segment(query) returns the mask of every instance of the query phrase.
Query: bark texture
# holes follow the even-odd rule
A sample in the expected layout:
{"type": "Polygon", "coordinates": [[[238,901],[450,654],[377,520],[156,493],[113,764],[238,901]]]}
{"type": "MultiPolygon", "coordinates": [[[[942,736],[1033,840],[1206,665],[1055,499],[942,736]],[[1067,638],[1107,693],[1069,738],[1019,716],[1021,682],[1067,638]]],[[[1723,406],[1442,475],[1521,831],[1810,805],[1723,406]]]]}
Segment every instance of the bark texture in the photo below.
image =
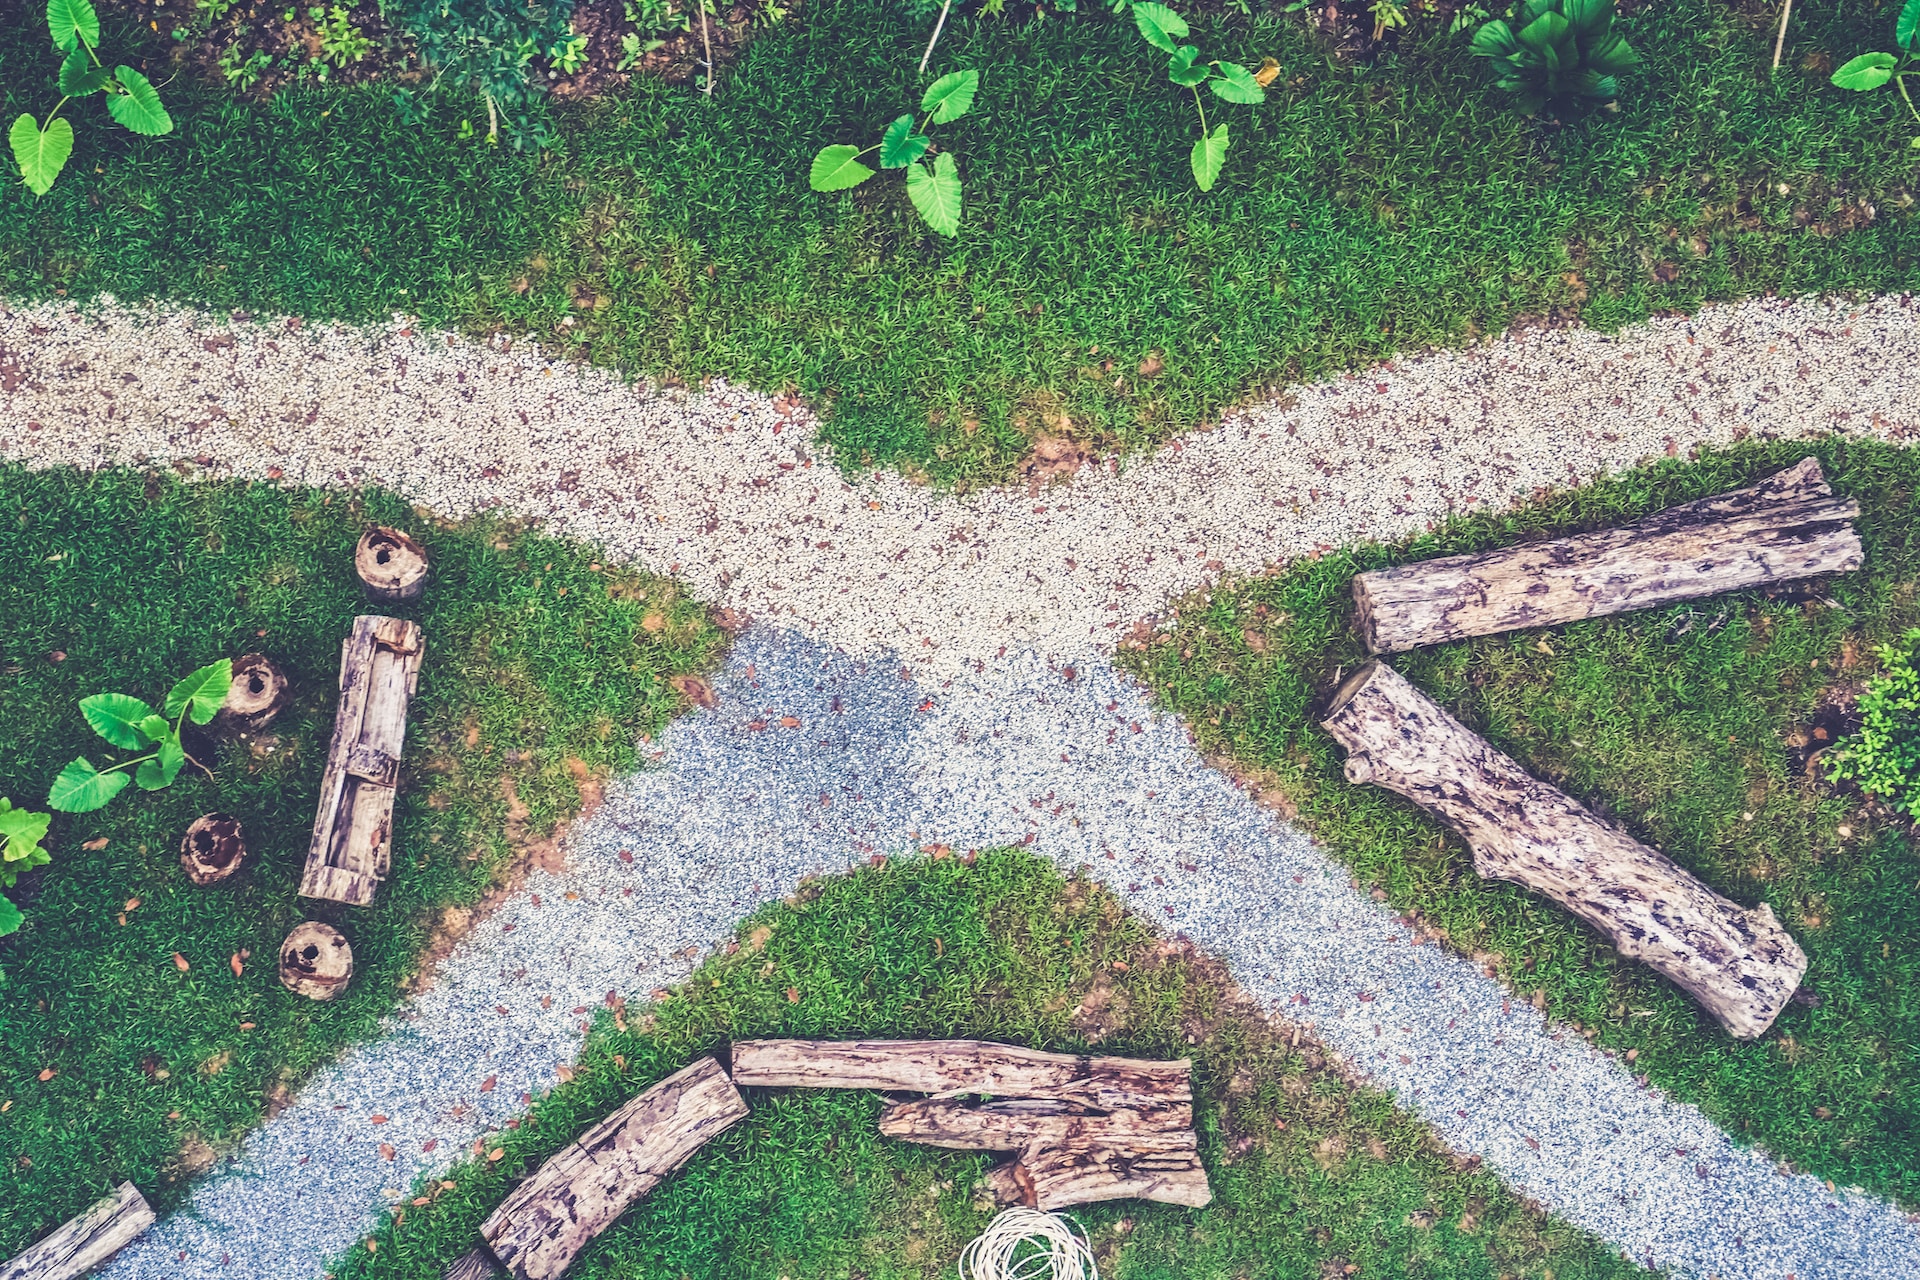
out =
{"type": "Polygon", "coordinates": [[[317,1001],[331,1000],[350,980],[353,969],[352,950],[346,938],[334,928],[321,922],[308,921],[297,925],[285,939],[279,951],[278,974],[281,981],[289,990],[317,1001]]]}
{"type": "Polygon", "coordinates": [[[1051,1053],[982,1041],[843,1041],[765,1040],[737,1042],[733,1052],[734,1079],[743,1086],[846,1088],[929,1093],[939,1095],[984,1094],[1000,1098],[1047,1099],[1075,1103],[1101,1111],[1150,1110],[1192,1103],[1189,1060],[1162,1062],[1051,1053]]]}
{"type": "Polygon", "coordinates": [[[385,526],[371,525],[364,532],[355,548],[355,567],[368,599],[384,603],[411,601],[423,595],[430,565],[425,550],[417,541],[402,531],[385,526]]]}
{"type": "Polygon", "coordinates": [[[1200,1208],[1210,1203],[1211,1193],[1194,1132],[1190,1131],[1137,1136],[1122,1146],[1095,1139],[1037,1144],[1023,1152],[1010,1168],[1011,1180],[1023,1203],[1048,1212],[1071,1206],[1124,1198],[1136,1198],[1200,1208]]]}
{"type": "Polygon", "coordinates": [[[459,1257],[444,1270],[441,1280],[491,1280],[506,1273],[486,1246],[480,1244],[459,1257]]]}
{"type": "Polygon", "coordinates": [[[290,701],[290,684],[282,668],[263,655],[251,652],[234,660],[230,691],[207,729],[216,738],[262,732],[290,701]]]}
{"type": "Polygon", "coordinates": [[[242,829],[237,819],[225,813],[212,813],[196,819],[182,836],[181,862],[195,885],[204,887],[229,877],[239,869],[246,853],[242,829]]]}
{"type": "Polygon", "coordinates": [[[690,1158],[696,1150],[746,1116],[748,1108],[718,1062],[705,1057],[634,1098],[549,1161],[520,1185],[483,1224],[480,1231],[495,1258],[518,1280],[549,1280],[562,1274],[585,1245],[690,1158]]]}
{"type": "Polygon", "coordinates": [[[1854,500],[1834,498],[1816,459],[1811,457],[1755,486],[1680,505],[1624,527],[1480,554],[1444,557],[1355,576],[1356,627],[1372,654],[1386,654],[1461,638],[1571,622],[1752,587],[1856,569],[1864,560],[1861,542],[1851,523],[1860,513],[1854,500]]]}
{"type": "Polygon", "coordinates": [[[46,1236],[17,1257],[0,1266],[0,1280],[77,1280],[109,1259],[152,1225],[156,1216],[138,1190],[129,1182],[120,1184],[115,1192],[46,1236]]]}
{"type": "Polygon", "coordinates": [[[1192,1106],[1182,1103],[1155,1110],[1122,1110],[1102,1112],[1051,1099],[1009,1099],[984,1102],[956,1099],[930,1099],[890,1105],[880,1116],[879,1131],[884,1136],[926,1145],[963,1150],[1021,1151],[1033,1145],[1096,1141],[1122,1147],[1139,1138],[1192,1130],[1192,1106]]]}
{"type": "Polygon", "coordinates": [[[339,706],[322,779],[321,796],[299,894],[364,906],[370,903],[390,869],[392,814],[409,701],[416,688],[423,647],[421,630],[411,621],[365,614],[357,618],[342,650],[339,706]]]}
{"type": "Polygon", "coordinates": [[[1806,956],[1764,903],[1745,909],[1556,789],[1535,779],[1389,668],[1375,661],[1350,678],[1337,693],[1323,727],[1349,752],[1345,768],[1348,781],[1381,785],[1408,798],[1449,825],[1469,843],[1479,876],[1516,882],[1552,899],[1606,935],[1623,956],[1643,961],[1691,995],[1735,1037],[1750,1040],[1767,1030],[1791,997],[1807,967],[1806,956]]]}

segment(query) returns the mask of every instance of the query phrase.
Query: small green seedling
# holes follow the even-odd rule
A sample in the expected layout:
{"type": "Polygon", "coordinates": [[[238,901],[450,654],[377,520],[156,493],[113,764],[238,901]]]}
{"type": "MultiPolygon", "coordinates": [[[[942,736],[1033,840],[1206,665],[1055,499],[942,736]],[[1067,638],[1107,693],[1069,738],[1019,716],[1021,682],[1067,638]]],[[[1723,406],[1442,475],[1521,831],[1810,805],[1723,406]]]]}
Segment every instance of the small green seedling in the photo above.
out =
{"type": "Polygon", "coordinates": [[[99,60],[100,22],[91,0],[49,0],[46,14],[55,51],[65,55],[57,76],[62,97],[43,125],[32,115],[24,112],[13,123],[8,134],[11,149],[26,185],[37,195],[46,195],[69,159],[74,143],[72,124],[57,114],[70,99],[105,92],[110,116],[134,133],[155,137],[172,131],[172,122],[153,86],[144,75],[122,64],[110,72],[99,60]]]}
{"type": "MultiPolygon", "coordinates": [[[[50,854],[41,844],[49,828],[52,815],[13,807],[8,799],[0,798],[0,887],[12,888],[22,872],[50,862],[50,854]]],[[[24,921],[24,916],[10,900],[0,894],[0,936],[15,932],[24,921]]]]}
{"type": "Polygon", "coordinates": [[[900,115],[885,130],[879,143],[864,149],[848,144],[829,145],[816,154],[809,172],[809,185],[818,192],[834,192],[858,186],[874,176],[876,171],[861,163],[859,158],[878,149],[881,169],[906,169],[907,196],[920,217],[937,233],[950,237],[957,235],[962,208],[962,185],[952,153],[941,150],[923,163],[933,144],[923,129],[929,124],[947,124],[969,112],[981,81],[978,70],[963,70],[941,76],[924,92],[919,109],[928,117],[917,127],[912,113],[900,115]]]}
{"type": "Polygon", "coordinates": [[[148,749],[148,753],[101,770],[85,757],[76,758],[57,777],[47,798],[51,809],[63,812],[84,812],[102,808],[133,780],[144,790],[155,791],[171,785],[189,758],[180,739],[186,721],[204,726],[217,714],[231,686],[232,663],[223,658],[188,675],[169,690],[162,715],[137,698],[121,693],[101,693],[81,700],[79,706],[89,725],[113,746],[130,750],[148,749]]]}
{"type": "MultiPolygon", "coordinates": [[[[1190,151],[1190,167],[1200,191],[1210,192],[1224,165],[1230,141],[1229,125],[1223,120],[1210,129],[1199,89],[1203,83],[1220,99],[1238,105],[1257,105],[1265,101],[1265,87],[1277,73],[1277,65],[1262,67],[1258,73],[1236,64],[1201,60],[1198,47],[1176,43],[1191,32],[1185,20],[1167,5],[1144,1],[1130,4],[1137,29],[1148,44],[1169,54],[1167,76],[1174,84],[1192,91],[1202,132],[1190,151]]],[[[1126,0],[1120,0],[1114,10],[1126,7],[1126,0]]]]}
{"type": "Polygon", "coordinates": [[[1878,647],[1884,672],[1870,681],[1857,703],[1863,721],[1858,732],[1840,742],[1830,756],[1829,775],[1833,781],[1851,780],[1867,793],[1912,820],[1920,821],[1920,629],[1909,630],[1897,644],[1878,647]]]}
{"type": "MultiPolygon", "coordinates": [[[[1904,82],[1906,77],[1920,71],[1916,66],[1916,52],[1920,52],[1920,0],[1907,0],[1896,19],[1894,36],[1899,55],[1882,52],[1862,54],[1850,60],[1832,73],[1830,80],[1836,87],[1861,92],[1879,89],[1891,81],[1916,120],[1920,120],[1920,114],[1904,82]]],[[[1920,150],[1920,137],[1915,137],[1909,145],[1920,150]]]]}

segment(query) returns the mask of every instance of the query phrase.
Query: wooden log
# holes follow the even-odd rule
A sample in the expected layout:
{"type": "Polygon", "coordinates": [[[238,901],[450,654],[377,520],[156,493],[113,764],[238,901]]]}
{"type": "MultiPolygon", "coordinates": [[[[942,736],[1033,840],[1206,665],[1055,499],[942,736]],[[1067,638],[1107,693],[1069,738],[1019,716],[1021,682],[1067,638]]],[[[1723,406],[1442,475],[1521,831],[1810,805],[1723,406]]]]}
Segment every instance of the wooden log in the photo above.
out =
{"type": "Polygon", "coordinates": [[[928,1099],[892,1104],[880,1115],[879,1132],[884,1136],[925,1145],[962,1150],[1019,1151],[1038,1144],[1097,1141],[1123,1147],[1140,1135],[1192,1130],[1192,1106],[1180,1103],[1159,1109],[1101,1112],[1053,1099],[1008,1099],[981,1103],[957,1099],[928,1099]]]}
{"type": "Polygon", "coordinates": [[[1352,783],[1373,783],[1397,792],[1444,821],[1468,842],[1480,877],[1514,881],[1546,896],[1605,934],[1624,956],[1643,961],[1690,994],[1735,1037],[1748,1040],[1765,1032],[1791,997],[1807,967],[1807,957],[1765,904],[1745,909],[1558,790],[1533,778],[1384,664],[1374,661],[1348,679],[1336,694],[1323,727],[1348,751],[1345,774],[1352,783]]]}
{"type": "Polygon", "coordinates": [[[76,1280],[102,1264],[148,1229],[157,1218],[133,1183],[123,1182],[107,1197],[40,1240],[0,1268],[0,1280],[76,1280]]]}
{"type": "Polygon", "coordinates": [[[1122,1147],[1095,1139],[1038,1144],[1024,1151],[998,1179],[990,1173],[988,1183],[999,1195],[1011,1184],[1023,1204],[1046,1211],[1114,1199],[1136,1198],[1201,1208],[1211,1202],[1211,1191],[1192,1131],[1137,1136],[1122,1147]]]}
{"type": "Polygon", "coordinates": [[[225,813],[211,813],[196,819],[184,833],[181,846],[181,862],[195,885],[204,887],[225,879],[238,870],[246,853],[242,829],[237,819],[225,813]]]}
{"type": "Polygon", "coordinates": [[[355,547],[355,569],[368,599],[384,603],[404,602],[420,598],[425,588],[429,565],[425,550],[416,540],[398,529],[370,524],[355,547]]]}
{"type": "Polygon", "coordinates": [[[506,1273],[485,1245],[478,1245],[449,1264],[443,1273],[442,1280],[491,1280],[506,1273]]]}
{"type": "Polygon", "coordinates": [[[746,1105],[718,1061],[708,1056],[635,1097],[550,1160],[510,1195],[480,1227],[492,1253],[517,1280],[549,1280],[562,1274],[585,1245],[690,1158],[700,1147],[748,1115],[746,1105]]]}
{"type": "Polygon", "coordinates": [[[357,905],[369,905],[390,869],[392,814],[409,701],[416,688],[424,641],[418,626],[396,617],[358,616],[342,650],[339,705],[322,779],[321,795],[299,894],[357,905]]]}
{"type": "Polygon", "coordinates": [[[1810,457],[1755,486],[1672,507],[1629,526],[1479,554],[1446,557],[1360,574],[1354,579],[1355,625],[1371,653],[1386,654],[1467,637],[1566,623],[1762,585],[1857,569],[1863,561],[1862,543],[1850,522],[1860,514],[1857,502],[1833,497],[1816,458],[1810,457]]]}
{"type": "Polygon", "coordinates": [[[284,672],[268,658],[258,653],[249,653],[234,660],[229,692],[207,730],[217,738],[262,732],[290,701],[290,684],[284,672]]]}
{"type": "Polygon", "coordinates": [[[309,920],[297,925],[284,940],[279,952],[278,973],[283,985],[296,993],[318,1001],[330,1000],[347,985],[353,970],[352,949],[346,938],[330,925],[309,920]]]}
{"type": "Polygon", "coordinates": [[[1190,1060],[1164,1062],[1059,1054],[981,1041],[844,1041],[764,1040],[736,1042],[733,1053],[734,1080],[742,1086],[847,1088],[929,1093],[939,1095],[981,1094],[1004,1098],[1052,1099],[1077,1103],[1102,1111],[1151,1110],[1191,1103],[1190,1060]]]}

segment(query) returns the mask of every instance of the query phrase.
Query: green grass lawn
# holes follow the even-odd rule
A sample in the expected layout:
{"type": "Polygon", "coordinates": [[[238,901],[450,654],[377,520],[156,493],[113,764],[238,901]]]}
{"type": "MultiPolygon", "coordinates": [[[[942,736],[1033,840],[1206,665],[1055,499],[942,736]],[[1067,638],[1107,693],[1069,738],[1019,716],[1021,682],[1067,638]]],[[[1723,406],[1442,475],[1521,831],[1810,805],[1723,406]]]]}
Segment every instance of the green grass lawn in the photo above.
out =
{"type": "MultiPolygon", "coordinates": [[[[1578,1232],[1522,1205],[1496,1178],[1451,1155],[1383,1095],[1348,1085],[1315,1049],[1246,1005],[1217,964],[1164,941],[1097,885],[1063,878],[1042,858],[1017,852],[984,855],[975,866],[916,858],[823,881],[741,925],[738,953],[714,958],[624,1033],[603,1017],[586,1045],[575,1080],[538,1102],[522,1125],[489,1141],[500,1160],[477,1159],[417,1190],[416,1201],[332,1270],[338,1280],[429,1280],[478,1240],[476,1227],[518,1178],[644,1086],[735,1039],[757,1036],[980,1037],[1041,1046],[1195,1060],[1196,1115],[1215,1201],[1203,1211],[1130,1201],[1075,1211],[1095,1240],[1102,1274],[1115,1280],[1281,1280],[1343,1273],[1422,1280],[1458,1277],[1601,1277],[1645,1274],[1578,1232]]],[[[990,1218],[973,1189],[989,1158],[880,1140],[874,1127],[882,1102],[875,1093],[748,1090],[752,1113],[608,1231],[568,1274],[581,1280],[701,1280],[785,1276],[793,1280],[898,1280],[951,1275],[958,1251],[990,1218]]]]}
{"type": "MultiPolygon", "coordinates": [[[[535,331],[585,357],[691,380],[714,373],[771,390],[791,384],[828,411],[825,430],[843,457],[962,485],[1006,478],[1038,435],[1064,431],[1104,449],[1147,446],[1271,385],[1501,328],[1519,314],[1569,308],[1599,327],[1732,296],[1911,286],[1920,238],[1910,213],[1917,160],[1895,95],[1845,93],[1801,62],[1887,47],[1893,13],[1858,0],[1796,12],[1784,68],[1768,77],[1774,9],[1689,0],[1645,6],[1621,23],[1648,63],[1627,77],[1620,110],[1561,130],[1516,118],[1457,38],[1418,18],[1401,51],[1372,66],[1334,65],[1293,17],[1198,21],[1194,39],[1213,57],[1278,60],[1284,72],[1264,107],[1225,107],[1236,141],[1220,186],[1203,197],[1187,172],[1194,111],[1128,21],[1100,10],[1037,21],[957,17],[924,79],[913,74],[927,32],[887,0],[818,0],[752,42],[713,96],[645,80],[612,101],[561,109],[558,148],[535,158],[454,136],[485,109],[449,94],[423,129],[401,125],[386,90],[289,92],[260,107],[181,81],[168,88],[178,132],[146,141],[109,126],[95,101],[77,104],[79,149],[49,197],[0,188],[0,296],[168,297],[367,321],[410,309],[432,324],[535,331]],[[984,72],[976,110],[940,133],[958,156],[969,200],[960,237],[945,242],[912,217],[896,172],[840,196],[809,191],[807,162],[823,143],[874,137],[936,73],[962,66],[984,72]]],[[[56,64],[21,0],[0,0],[0,111],[47,111],[56,64]]]]}
{"type": "Polygon", "coordinates": [[[176,677],[219,656],[263,651],[289,672],[296,698],[275,724],[272,751],[229,746],[214,765],[217,783],[189,769],[168,792],[127,791],[98,813],[57,817],[38,893],[21,896],[29,921],[0,945],[0,1252],[7,1257],[126,1178],[164,1210],[180,1201],[186,1176],[345,1045],[370,1035],[401,994],[441,907],[471,904],[516,854],[508,833],[535,838],[579,807],[576,770],[595,775],[636,768],[639,734],[657,734],[681,702],[666,681],[716,660],[723,639],[702,608],[665,581],[599,571],[585,551],[503,524],[447,525],[421,519],[399,500],[230,483],[185,484],[123,471],[84,474],[0,468],[0,716],[9,732],[0,760],[0,794],[41,809],[52,778],[75,754],[104,755],[74,704],[83,695],[114,689],[157,701],[176,677]],[[421,623],[426,643],[396,819],[393,874],[370,909],[296,898],[335,704],[340,645],[363,601],[352,568],[352,543],[372,518],[414,530],[434,557],[433,579],[418,606],[387,606],[421,623]],[[318,1005],[283,990],[274,971],[279,941],[302,917],[334,921],[355,947],[354,982],[333,1002],[318,1005]],[[181,833],[194,816],[216,809],[239,816],[250,849],[243,870],[218,886],[194,888],[178,861],[181,833]],[[528,812],[510,823],[507,782],[528,812]]]}
{"type": "Polygon", "coordinates": [[[1392,658],[1393,666],[1530,771],[1597,809],[1739,902],[1768,901],[1811,958],[1805,986],[1818,1005],[1792,1004],[1760,1041],[1735,1043],[1686,997],[1638,964],[1622,962],[1599,935],[1518,886],[1477,880],[1464,845],[1396,795],[1342,780],[1342,753],[1316,723],[1337,671],[1353,671],[1366,655],[1350,630],[1352,574],[1365,569],[1612,524],[1687,499],[1741,486],[1807,454],[1806,444],[1745,448],[1692,463],[1667,462],[1512,513],[1464,520],[1403,545],[1341,552],[1193,599],[1146,649],[1123,656],[1160,699],[1189,718],[1202,750],[1231,758],[1367,882],[1468,952],[1494,953],[1502,979],[1632,1060],[1652,1080],[1798,1168],[1920,1205],[1920,907],[1920,859],[1909,823],[1789,767],[1788,739],[1807,725],[1830,688],[1855,688],[1877,668],[1872,649],[1920,620],[1920,452],[1828,441],[1814,446],[1836,491],[1859,499],[1866,568],[1818,586],[1837,607],[1792,592],[1777,600],[1752,592],[1554,629],[1461,642],[1392,658]]]}

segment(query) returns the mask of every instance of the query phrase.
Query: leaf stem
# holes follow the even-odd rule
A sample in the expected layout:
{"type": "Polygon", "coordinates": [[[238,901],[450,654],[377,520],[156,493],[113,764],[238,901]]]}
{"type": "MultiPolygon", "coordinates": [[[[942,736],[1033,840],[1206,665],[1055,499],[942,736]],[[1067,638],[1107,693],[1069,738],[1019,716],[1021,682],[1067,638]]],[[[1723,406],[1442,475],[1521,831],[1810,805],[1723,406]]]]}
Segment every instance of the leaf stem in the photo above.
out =
{"type": "Polygon", "coordinates": [[[941,11],[918,68],[918,74],[923,74],[926,70],[932,52],[944,26],[953,0],[943,0],[941,11]]]}
{"type": "Polygon", "coordinates": [[[1203,101],[1198,93],[1197,86],[1189,86],[1199,113],[1203,137],[1207,136],[1208,130],[1203,101]]]}
{"type": "Polygon", "coordinates": [[[1909,109],[1916,119],[1920,121],[1920,109],[1916,109],[1915,105],[1904,83],[1906,73],[1902,72],[1894,77],[1894,81],[1899,92],[1909,109]]]}

